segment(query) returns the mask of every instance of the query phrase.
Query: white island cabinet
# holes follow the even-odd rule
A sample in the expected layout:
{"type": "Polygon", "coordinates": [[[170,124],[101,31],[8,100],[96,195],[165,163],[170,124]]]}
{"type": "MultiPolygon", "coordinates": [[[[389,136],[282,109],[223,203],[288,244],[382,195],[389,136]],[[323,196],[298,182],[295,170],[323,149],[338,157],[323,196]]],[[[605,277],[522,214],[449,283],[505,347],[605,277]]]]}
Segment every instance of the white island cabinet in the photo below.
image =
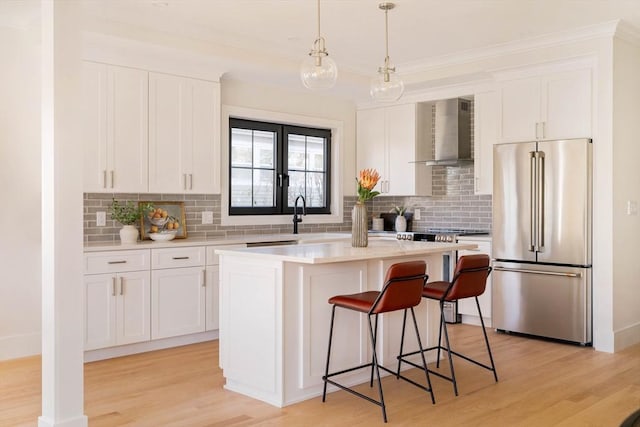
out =
{"type": "MultiPolygon", "coordinates": [[[[425,260],[431,281],[442,277],[442,254],[461,249],[473,249],[477,245],[425,242],[373,240],[366,248],[352,248],[348,240],[336,242],[239,249],[220,249],[215,252],[220,255],[220,362],[226,381],[225,388],[280,407],[321,395],[326,358],[331,307],[327,302],[330,296],[381,289],[387,268],[394,263],[415,260],[425,260]]],[[[336,315],[330,370],[334,371],[370,361],[371,355],[364,315],[339,309],[336,315]]],[[[381,315],[378,341],[380,363],[394,367],[400,343],[402,312],[381,315]]],[[[432,345],[437,337],[439,313],[436,303],[425,300],[415,309],[424,345],[432,345]]],[[[351,373],[344,381],[352,385],[368,381],[370,372],[365,369],[351,373]]],[[[417,350],[416,338],[407,333],[405,350],[417,350]]]]}

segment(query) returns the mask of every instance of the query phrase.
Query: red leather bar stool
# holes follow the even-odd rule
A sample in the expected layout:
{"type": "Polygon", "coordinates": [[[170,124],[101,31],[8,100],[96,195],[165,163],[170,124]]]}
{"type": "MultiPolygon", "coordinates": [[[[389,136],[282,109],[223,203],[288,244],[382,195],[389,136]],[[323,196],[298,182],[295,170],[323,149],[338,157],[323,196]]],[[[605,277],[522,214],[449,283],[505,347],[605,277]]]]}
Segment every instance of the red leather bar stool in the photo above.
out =
{"type": "MultiPolygon", "coordinates": [[[[483,319],[478,297],[484,293],[487,279],[491,271],[489,255],[475,255],[461,256],[457,262],[452,281],[435,281],[426,284],[422,292],[424,298],[435,300],[439,302],[440,310],[440,326],[437,346],[426,348],[423,352],[437,350],[437,359],[436,366],[439,367],[441,350],[446,350],[447,352],[451,375],[450,377],[431,370],[429,372],[439,377],[452,382],[455,395],[458,395],[457,385],[452,357],[454,355],[493,372],[494,378],[497,383],[498,379],[483,319]],[[448,333],[444,315],[444,302],[453,301],[471,297],[475,299],[491,366],[484,364],[452,350],[450,345],[448,333]],[[444,330],[445,346],[442,345],[442,334],[444,330]]],[[[399,369],[402,361],[420,369],[420,366],[404,358],[418,352],[399,355],[399,369]]]]}
{"type": "MultiPolygon", "coordinates": [[[[333,305],[332,310],[325,374],[323,377],[324,385],[322,401],[326,401],[327,384],[331,384],[382,407],[383,422],[387,422],[387,418],[380,376],[380,368],[430,393],[432,403],[435,403],[428,370],[423,351],[418,351],[422,356],[422,368],[425,372],[427,387],[419,384],[397,372],[392,371],[379,364],[376,350],[378,315],[394,311],[404,310],[404,315],[401,344],[404,340],[404,335],[407,313],[409,309],[412,316],[419,348],[422,349],[418,327],[413,307],[417,306],[421,302],[422,290],[429,276],[425,274],[426,264],[422,261],[392,264],[387,271],[383,289],[379,291],[369,291],[355,294],[334,296],[327,301],[333,305]],[[334,320],[336,307],[355,311],[367,314],[372,352],[372,362],[335,372],[329,373],[329,369],[332,341],[334,320]],[[343,374],[367,367],[371,367],[370,387],[373,387],[374,370],[376,375],[379,395],[378,401],[330,379],[335,376],[343,374]],[[372,323],[373,316],[375,324],[372,323]]],[[[402,353],[402,343],[400,353],[402,353]]]]}

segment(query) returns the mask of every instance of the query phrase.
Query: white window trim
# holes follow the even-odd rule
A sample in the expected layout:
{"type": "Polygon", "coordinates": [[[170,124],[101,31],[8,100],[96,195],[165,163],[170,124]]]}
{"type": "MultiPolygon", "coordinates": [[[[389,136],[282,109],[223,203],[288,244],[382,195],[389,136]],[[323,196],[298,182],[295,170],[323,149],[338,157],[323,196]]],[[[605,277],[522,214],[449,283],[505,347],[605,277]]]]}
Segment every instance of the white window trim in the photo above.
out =
{"type": "Polygon", "coordinates": [[[220,165],[221,169],[221,225],[225,226],[248,225],[279,225],[292,223],[292,215],[242,215],[230,216],[228,203],[229,197],[228,191],[229,185],[229,117],[299,126],[331,129],[332,136],[331,145],[331,214],[320,214],[308,215],[304,217],[304,224],[326,224],[343,222],[343,204],[342,171],[344,123],[341,121],[279,112],[267,111],[227,105],[223,105],[221,110],[222,114],[221,151],[220,165]]]}

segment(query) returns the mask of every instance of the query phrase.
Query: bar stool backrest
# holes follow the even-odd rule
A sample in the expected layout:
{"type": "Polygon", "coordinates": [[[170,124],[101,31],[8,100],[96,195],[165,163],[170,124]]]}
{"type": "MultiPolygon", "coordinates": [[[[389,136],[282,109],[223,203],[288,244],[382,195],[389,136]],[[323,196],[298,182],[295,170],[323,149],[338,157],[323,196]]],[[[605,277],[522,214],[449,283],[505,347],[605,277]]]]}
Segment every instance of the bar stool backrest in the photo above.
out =
{"type": "Polygon", "coordinates": [[[407,309],[416,306],[421,302],[422,296],[422,290],[428,278],[425,273],[427,264],[423,261],[411,261],[391,265],[387,271],[383,289],[380,293],[373,305],[369,313],[376,314],[398,310],[407,309]]]}
{"type": "Polygon", "coordinates": [[[479,254],[477,255],[468,255],[460,257],[455,268],[453,281],[444,299],[448,301],[478,296],[484,293],[487,279],[491,271],[489,255],[479,254]]]}

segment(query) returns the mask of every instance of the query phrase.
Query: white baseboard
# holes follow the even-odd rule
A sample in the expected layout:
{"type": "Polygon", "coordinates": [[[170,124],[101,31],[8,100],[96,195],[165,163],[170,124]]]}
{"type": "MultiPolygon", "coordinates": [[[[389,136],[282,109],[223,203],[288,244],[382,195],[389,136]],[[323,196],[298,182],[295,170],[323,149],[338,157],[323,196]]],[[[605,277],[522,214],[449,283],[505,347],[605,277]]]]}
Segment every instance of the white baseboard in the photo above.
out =
{"type": "Polygon", "coordinates": [[[614,332],[614,352],[620,351],[630,346],[640,343],[640,322],[635,324],[627,327],[614,332]]]}
{"type": "Polygon", "coordinates": [[[202,342],[218,339],[219,334],[217,330],[162,339],[120,346],[88,351],[84,352],[84,362],[90,362],[140,353],[202,342]]]}
{"type": "Polygon", "coordinates": [[[34,333],[4,337],[0,337],[0,361],[32,356],[41,354],[41,332],[36,332],[34,333]]]}

